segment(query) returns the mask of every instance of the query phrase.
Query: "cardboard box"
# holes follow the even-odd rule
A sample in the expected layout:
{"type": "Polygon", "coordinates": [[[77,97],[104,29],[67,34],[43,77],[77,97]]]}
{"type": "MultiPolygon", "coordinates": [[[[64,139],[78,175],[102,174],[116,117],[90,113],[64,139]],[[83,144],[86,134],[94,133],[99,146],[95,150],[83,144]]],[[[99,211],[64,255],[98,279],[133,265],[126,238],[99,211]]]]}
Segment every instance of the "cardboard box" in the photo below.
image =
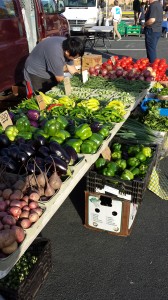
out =
{"type": "MultiPolygon", "coordinates": [[[[74,63],[75,67],[79,70],[81,69],[81,65],[82,59],[83,58],[79,57],[75,59],[74,58],[74,63]]],[[[65,65],[64,68],[64,72],[68,72],[67,65],[65,65]]]]}
{"type": "Polygon", "coordinates": [[[132,203],[131,201],[119,198],[113,195],[104,195],[97,193],[91,193],[87,191],[85,193],[85,227],[95,230],[101,231],[105,231],[113,235],[122,236],[126,236],[130,235],[139,205],[136,203],[132,203]]]}
{"type": "Polygon", "coordinates": [[[102,55],[99,55],[90,54],[86,55],[83,55],[82,60],[82,71],[90,69],[89,68],[89,67],[93,67],[98,64],[100,64],[101,66],[102,62],[102,55]]]}

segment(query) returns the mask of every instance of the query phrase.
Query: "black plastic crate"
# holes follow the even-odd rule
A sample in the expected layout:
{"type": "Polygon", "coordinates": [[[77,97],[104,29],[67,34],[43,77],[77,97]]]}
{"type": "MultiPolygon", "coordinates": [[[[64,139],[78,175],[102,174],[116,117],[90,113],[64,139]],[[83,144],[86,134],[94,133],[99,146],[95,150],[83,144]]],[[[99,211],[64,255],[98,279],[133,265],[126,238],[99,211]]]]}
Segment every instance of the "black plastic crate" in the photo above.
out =
{"type": "MultiPolygon", "coordinates": [[[[101,189],[102,190],[103,190],[105,186],[112,188],[116,190],[119,190],[119,196],[130,195],[131,201],[135,203],[141,203],[143,196],[144,193],[148,184],[153,168],[156,163],[158,155],[158,151],[159,147],[160,146],[151,144],[152,145],[149,145],[153,150],[154,151],[152,159],[147,172],[144,178],[141,180],[134,179],[130,181],[121,179],[119,176],[109,177],[111,176],[105,176],[100,174],[94,169],[94,165],[93,164],[87,174],[86,183],[86,187],[87,191],[92,192],[97,192],[101,193],[101,189]]],[[[119,139],[114,139],[113,138],[112,143],[117,142],[128,144],[128,141],[126,141],[119,139]]],[[[107,187],[106,191],[102,191],[102,193],[108,194],[113,192],[111,191],[113,190],[109,191],[107,187]]],[[[129,145],[137,144],[138,143],[129,142],[129,145]]],[[[144,145],[147,146],[147,144],[144,145]]]]}
{"type": "Polygon", "coordinates": [[[27,277],[21,282],[19,287],[18,290],[10,289],[11,288],[0,287],[0,295],[2,295],[3,296],[5,300],[34,300],[39,289],[40,288],[52,267],[51,254],[51,243],[49,239],[43,238],[37,238],[28,249],[27,251],[31,253],[33,255],[37,256],[38,258],[37,262],[35,263],[27,277]]]}

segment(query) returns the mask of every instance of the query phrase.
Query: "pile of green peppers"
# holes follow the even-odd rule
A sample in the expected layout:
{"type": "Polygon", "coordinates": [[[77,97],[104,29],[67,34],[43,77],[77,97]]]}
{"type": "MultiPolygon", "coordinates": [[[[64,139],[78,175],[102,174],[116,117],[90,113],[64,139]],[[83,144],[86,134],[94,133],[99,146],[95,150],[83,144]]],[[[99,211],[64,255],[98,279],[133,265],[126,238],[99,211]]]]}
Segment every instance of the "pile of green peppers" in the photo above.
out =
{"type": "Polygon", "coordinates": [[[150,162],[151,162],[154,150],[150,147],[149,146],[137,145],[131,145],[129,146],[124,144],[118,143],[113,143],[111,147],[111,161],[108,161],[102,157],[99,157],[97,161],[95,163],[95,167],[101,175],[110,176],[112,177],[117,176],[124,180],[132,180],[135,178],[141,178],[141,179],[146,175],[150,162]]]}

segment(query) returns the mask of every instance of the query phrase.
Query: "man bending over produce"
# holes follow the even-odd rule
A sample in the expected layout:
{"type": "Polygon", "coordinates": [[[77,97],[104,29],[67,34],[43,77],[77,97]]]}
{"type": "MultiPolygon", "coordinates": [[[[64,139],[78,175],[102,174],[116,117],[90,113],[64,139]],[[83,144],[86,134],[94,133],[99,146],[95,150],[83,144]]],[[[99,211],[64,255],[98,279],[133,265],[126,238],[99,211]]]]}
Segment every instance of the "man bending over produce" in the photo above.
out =
{"type": "Polygon", "coordinates": [[[54,86],[59,82],[63,81],[64,77],[64,73],[63,69],[66,64],[67,68],[72,75],[79,72],[74,65],[73,60],[78,57],[83,55],[84,51],[84,45],[81,39],[77,37],[67,37],[69,38],[61,37],[49,37],[40,42],[36,46],[30,54],[26,61],[24,71],[24,76],[26,81],[27,93],[29,95],[38,91],[46,92],[54,86]]]}

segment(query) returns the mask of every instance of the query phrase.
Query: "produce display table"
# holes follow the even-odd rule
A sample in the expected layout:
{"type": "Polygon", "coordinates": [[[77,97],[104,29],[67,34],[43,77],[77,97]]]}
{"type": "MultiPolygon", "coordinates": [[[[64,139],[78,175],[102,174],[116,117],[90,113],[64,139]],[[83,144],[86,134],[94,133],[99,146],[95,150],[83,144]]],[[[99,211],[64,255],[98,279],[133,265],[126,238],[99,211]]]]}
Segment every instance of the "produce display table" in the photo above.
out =
{"type": "Polygon", "coordinates": [[[6,276],[20,258],[39,234],[52,217],[63,203],[68,196],[74,188],[91,166],[99,157],[103,150],[105,150],[109,143],[115,135],[119,130],[130,114],[145,96],[147,93],[147,89],[140,93],[138,99],[137,97],[136,102],[132,103],[127,111],[126,115],[124,117],[124,121],[116,124],[111,131],[109,137],[103,142],[96,154],[78,155],[82,157],[78,164],[71,168],[72,176],[65,180],[60,189],[50,200],[44,203],[45,210],[40,218],[33,226],[26,230],[26,237],[18,249],[6,258],[0,260],[0,279],[6,276]]]}

